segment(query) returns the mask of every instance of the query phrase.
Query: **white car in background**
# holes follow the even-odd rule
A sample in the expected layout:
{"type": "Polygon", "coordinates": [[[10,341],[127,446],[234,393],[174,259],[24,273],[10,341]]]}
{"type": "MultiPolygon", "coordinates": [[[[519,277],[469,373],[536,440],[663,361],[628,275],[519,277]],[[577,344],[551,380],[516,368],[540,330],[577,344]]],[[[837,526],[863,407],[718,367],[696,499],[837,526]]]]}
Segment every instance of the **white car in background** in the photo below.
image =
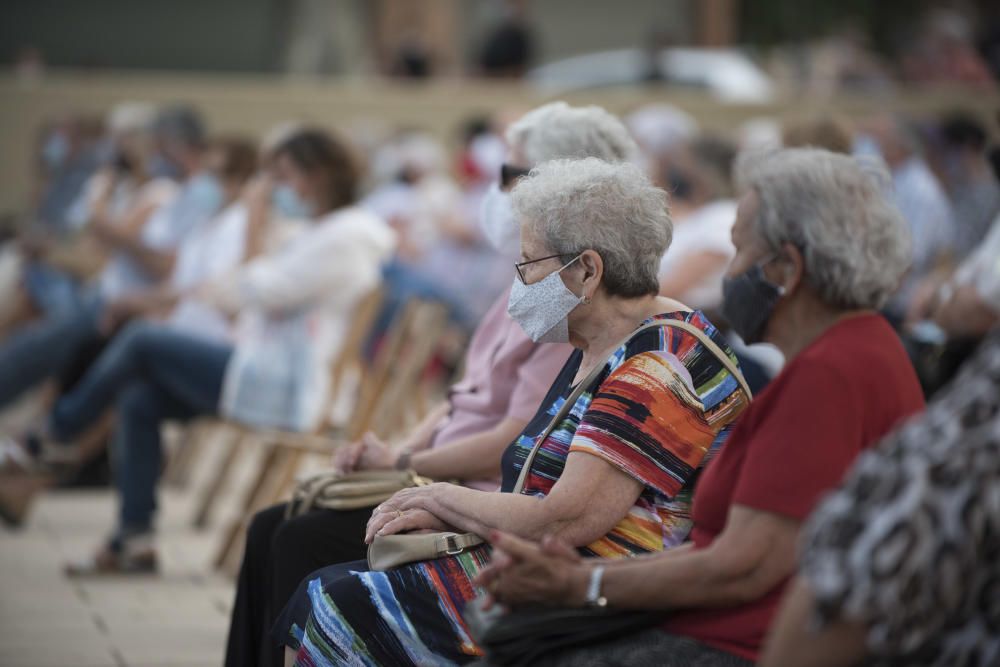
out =
{"type": "MultiPolygon", "coordinates": [[[[738,49],[684,48],[668,48],[660,51],[655,62],[659,80],[667,84],[704,90],[721,102],[760,104],[772,101],[774,94],[774,85],[770,77],[746,54],[738,49]]],[[[536,67],[528,72],[526,78],[529,83],[551,95],[589,88],[636,84],[648,81],[652,72],[649,52],[635,48],[592,53],[567,58],[536,67]]]]}

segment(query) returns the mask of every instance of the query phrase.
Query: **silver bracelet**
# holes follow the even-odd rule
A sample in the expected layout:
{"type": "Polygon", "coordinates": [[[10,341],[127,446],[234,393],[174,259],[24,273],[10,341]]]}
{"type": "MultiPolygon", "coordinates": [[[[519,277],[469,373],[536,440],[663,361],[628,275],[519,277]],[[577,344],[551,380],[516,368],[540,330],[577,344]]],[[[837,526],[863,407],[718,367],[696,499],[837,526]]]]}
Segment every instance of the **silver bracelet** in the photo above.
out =
{"type": "Polygon", "coordinates": [[[608,602],[606,598],[601,593],[601,587],[605,566],[599,564],[591,570],[586,599],[587,606],[603,608],[607,606],[608,602]]]}

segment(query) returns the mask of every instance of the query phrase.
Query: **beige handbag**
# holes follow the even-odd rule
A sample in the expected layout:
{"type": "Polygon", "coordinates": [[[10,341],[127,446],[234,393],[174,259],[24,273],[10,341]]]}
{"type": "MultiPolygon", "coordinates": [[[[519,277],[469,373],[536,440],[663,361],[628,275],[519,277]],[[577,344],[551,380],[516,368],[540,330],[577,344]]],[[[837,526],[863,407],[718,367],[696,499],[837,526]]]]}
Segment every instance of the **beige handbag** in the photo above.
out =
{"type": "Polygon", "coordinates": [[[316,508],[336,510],[349,510],[373,507],[386,500],[402,489],[430,484],[431,480],[419,476],[412,471],[384,470],[374,470],[345,473],[327,472],[315,475],[299,482],[286,509],[286,519],[304,514],[316,508]]]}
{"type": "MultiPolygon", "coordinates": [[[[405,533],[376,537],[368,548],[368,567],[374,571],[384,571],[404,564],[460,554],[466,549],[480,545],[485,540],[473,533],[430,532],[426,533],[405,533]]],[[[697,327],[684,320],[655,320],[646,324],[629,334],[627,338],[613,348],[616,351],[637,333],[654,327],[667,326],[681,329],[697,338],[723,365],[737,381],[750,400],[753,394],[738,368],[716,343],[697,327]]],[[[540,436],[526,459],[512,493],[517,494],[522,492],[530,469],[540,446],[550,434],[563,420],[584,390],[597,378],[606,365],[607,361],[595,366],[574,389],[540,436]]]]}

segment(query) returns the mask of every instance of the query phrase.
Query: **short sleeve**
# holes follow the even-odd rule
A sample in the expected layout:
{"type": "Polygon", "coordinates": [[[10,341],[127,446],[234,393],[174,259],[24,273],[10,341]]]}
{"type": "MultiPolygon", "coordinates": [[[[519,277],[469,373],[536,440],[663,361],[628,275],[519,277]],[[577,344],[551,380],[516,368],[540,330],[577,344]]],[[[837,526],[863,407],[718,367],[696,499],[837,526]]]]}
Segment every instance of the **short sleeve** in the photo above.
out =
{"type": "Polygon", "coordinates": [[[820,363],[812,363],[786,370],[795,377],[784,377],[783,387],[794,387],[794,391],[784,391],[768,397],[770,409],[756,424],[733,494],[733,503],[803,521],[807,517],[823,493],[836,486],[861,449],[862,438],[861,410],[856,405],[856,393],[851,383],[833,367],[820,363]]]}
{"type": "Polygon", "coordinates": [[[702,402],[692,389],[691,379],[678,359],[667,352],[650,351],[635,355],[627,360],[602,383],[583,417],[570,446],[570,452],[585,452],[604,460],[650,488],[668,497],[674,497],[692,478],[705,459],[716,436],[716,429],[707,423],[702,402]]]}
{"type": "Polygon", "coordinates": [[[533,346],[534,350],[517,369],[516,379],[510,395],[510,401],[505,415],[509,418],[530,421],[534,416],[552,384],[565,364],[572,348],[561,344],[535,344],[525,335],[524,344],[533,346]]]}

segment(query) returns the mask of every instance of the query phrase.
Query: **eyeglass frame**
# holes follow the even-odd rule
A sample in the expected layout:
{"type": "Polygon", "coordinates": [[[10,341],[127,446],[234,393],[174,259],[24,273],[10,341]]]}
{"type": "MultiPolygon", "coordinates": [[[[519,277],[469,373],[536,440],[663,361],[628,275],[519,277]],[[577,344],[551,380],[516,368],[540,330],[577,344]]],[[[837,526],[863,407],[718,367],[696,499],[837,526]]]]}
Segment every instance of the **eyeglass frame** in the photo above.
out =
{"type": "Polygon", "coordinates": [[[558,270],[565,268],[574,261],[580,257],[583,253],[577,253],[574,257],[572,253],[559,253],[540,258],[514,263],[514,267],[522,284],[528,285],[523,274],[522,267],[549,259],[573,256],[573,259],[558,270]]]}

